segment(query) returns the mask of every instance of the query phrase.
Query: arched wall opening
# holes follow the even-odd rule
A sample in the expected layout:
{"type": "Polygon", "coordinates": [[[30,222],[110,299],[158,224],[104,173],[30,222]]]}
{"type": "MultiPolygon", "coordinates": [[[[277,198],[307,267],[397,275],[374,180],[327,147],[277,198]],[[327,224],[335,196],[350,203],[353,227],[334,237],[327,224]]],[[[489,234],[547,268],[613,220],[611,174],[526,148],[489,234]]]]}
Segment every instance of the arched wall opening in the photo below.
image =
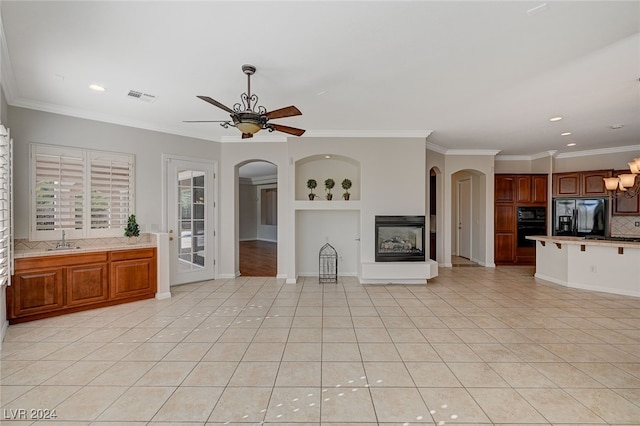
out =
{"type": "Polygon", "coordinates": [[[278,169],[277,165],[265,160],[253,159],[236,164],[237,188],[236,225],[237,231],[238,263],[237,267],[241,276],[277,276],[277,270],[278,215],[278,181],[277,177],[278,169]]]}

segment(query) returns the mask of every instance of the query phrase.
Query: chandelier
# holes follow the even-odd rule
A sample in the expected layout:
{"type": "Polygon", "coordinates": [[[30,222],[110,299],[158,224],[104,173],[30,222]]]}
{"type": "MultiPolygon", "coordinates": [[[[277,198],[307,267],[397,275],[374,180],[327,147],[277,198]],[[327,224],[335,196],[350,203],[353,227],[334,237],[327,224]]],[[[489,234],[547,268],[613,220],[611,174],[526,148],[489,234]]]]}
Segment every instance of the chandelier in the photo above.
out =
{"type": "Polygon", "coordinates": [[[635,179],[640,173],[640,157],[639,157],[628,163],[629,168],[631,173],[621,174],[616,177],[610,177],[604,178],[605,186],[612,196],[616,198],[624,197],[628,198],[632,198],[640,193],[640,179],[635,179]]]}

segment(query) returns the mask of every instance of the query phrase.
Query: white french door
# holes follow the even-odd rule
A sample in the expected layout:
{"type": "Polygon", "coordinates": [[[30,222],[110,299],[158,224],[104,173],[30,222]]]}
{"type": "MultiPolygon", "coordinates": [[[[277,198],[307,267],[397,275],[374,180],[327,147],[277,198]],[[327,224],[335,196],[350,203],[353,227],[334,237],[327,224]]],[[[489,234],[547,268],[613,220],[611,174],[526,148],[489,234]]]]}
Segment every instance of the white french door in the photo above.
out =
{"type": "Polygon", "coordinates": [[[207,280],[215,278],[214,225],[214,167],[212,163],[187,160],[179,158],[166,158],[167,198],[166,212],[171,261],[170,267],[171,285],[207,280]]]}

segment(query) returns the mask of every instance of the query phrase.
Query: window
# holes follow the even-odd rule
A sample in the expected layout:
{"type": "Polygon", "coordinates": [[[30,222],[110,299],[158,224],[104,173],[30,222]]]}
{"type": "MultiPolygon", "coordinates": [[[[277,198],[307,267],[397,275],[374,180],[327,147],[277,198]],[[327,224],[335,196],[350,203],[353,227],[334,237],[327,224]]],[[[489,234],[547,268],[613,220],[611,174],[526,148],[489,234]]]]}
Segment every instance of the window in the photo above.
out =
{"type": "Polygon", "coordinates": [[[11,244],[11,229],[12,223],[11,219],[12,211],[11,207],[12,169],[12,143],[4,126],[0,125],[0,287],[10,284],[11,244]]]}
{"type": "Polygon", "coordinates": [[[60,239],[63,230],[69,238],[83,238],[121,236],[127,222],[128,214],[133,213],[134,187],[134,156],[130,154],[122,154],[46,145],[31,144],[32,210],[31,238],[35,240],[53,240],[60,239]]]}
{"type": "Polygon", "coordinates": [[[260,216],[262,225],[277,225],[277,187],[271,188],[261,188],[261,209],[260,216]]]}

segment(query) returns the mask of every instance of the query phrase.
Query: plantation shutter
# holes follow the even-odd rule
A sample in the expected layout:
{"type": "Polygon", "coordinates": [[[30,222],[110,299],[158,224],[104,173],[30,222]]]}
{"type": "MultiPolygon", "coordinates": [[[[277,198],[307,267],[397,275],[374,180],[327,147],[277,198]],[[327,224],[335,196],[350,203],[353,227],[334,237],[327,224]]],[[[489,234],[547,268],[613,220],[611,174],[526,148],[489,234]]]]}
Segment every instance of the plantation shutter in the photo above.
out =
{"type": "Polygon", "coordinates": [[[12,208],[11,210],[12,180],[12,142],[5,127],[0,124],[0,288],[5,285],[10,285],[10,279],[11,273],[10,268],[11,262],[12,208]]]}
{"type": "Polygon", "coordinates": [[[85,170],[83,153],[79,150],[67,150],[61,153],[56,153],[54,149],[36,145],[31,160],[35,162],[35,184],[33,189],[35,193],[35,227],[36,235],[46,231],[63,231],[83,230],[85,207],[84,197],[85,189],[84,179],[85,170]]]}
{"type": "Polygon", "coordinates": [[[98,152],[90,152],[90,159],[91,216],[91,230],[119,228],[123,229],[127,223],[128,215],[133,212],[134,188],[134,181],[133,156],[123,155],[116,155],[98,152]]]}

